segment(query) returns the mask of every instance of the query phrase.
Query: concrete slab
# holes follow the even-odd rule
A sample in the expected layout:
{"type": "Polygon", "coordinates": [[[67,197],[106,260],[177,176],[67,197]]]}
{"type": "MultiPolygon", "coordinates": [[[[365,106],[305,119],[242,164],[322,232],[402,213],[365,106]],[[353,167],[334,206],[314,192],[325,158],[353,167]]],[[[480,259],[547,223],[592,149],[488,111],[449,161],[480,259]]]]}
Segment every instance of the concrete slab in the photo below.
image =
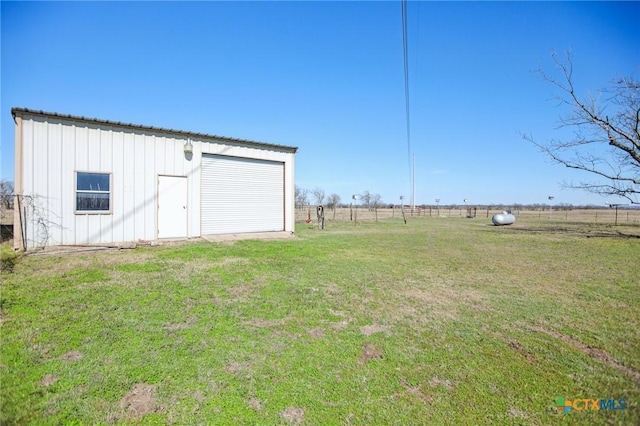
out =
{"type": "Polygon", "coordinates": [[[223,242],[245,240],[253,240],[276,239],[285,239],[294,238],[295,236],[292,232],[280,231],[278,232],[245,233],[227,234],[222,234],[210,235],[202,236],[203,239],[209,242],[223,242]]]}

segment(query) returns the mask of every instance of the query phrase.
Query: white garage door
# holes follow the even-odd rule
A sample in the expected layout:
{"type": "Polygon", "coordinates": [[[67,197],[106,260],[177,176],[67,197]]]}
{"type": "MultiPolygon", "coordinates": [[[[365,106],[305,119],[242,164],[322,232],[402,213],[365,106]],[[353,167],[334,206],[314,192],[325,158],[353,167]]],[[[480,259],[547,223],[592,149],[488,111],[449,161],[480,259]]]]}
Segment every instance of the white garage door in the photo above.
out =
{"type": "Polygon", "coordinates": [[[209,155],[203,155],[202,164],[202,235],[279,231],[284,231],[284,163],[250,159],[209,155]]]}

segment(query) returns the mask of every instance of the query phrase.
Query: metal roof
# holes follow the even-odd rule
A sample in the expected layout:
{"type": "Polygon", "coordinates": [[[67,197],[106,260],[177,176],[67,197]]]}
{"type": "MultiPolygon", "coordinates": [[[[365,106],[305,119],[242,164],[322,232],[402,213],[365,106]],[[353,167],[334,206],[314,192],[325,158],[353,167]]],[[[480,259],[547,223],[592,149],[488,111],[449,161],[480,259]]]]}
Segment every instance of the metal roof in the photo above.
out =
{"type": "Polygon", "coordinates": [[[294,147],[274,144],[243,139],[233,138],[210,134],[178,130],[145,125],[93,118],[88,117],[57,113],[18,107],[11,108],[11,113],[15,120],[16,115],[28,114],[87,122],[92,123],[123,127],[133,129],[154,131],[184,136],[214,139],[227,143],[246,146],[281,150],[281,151],[297,153],[298,147],[294,147]]]}

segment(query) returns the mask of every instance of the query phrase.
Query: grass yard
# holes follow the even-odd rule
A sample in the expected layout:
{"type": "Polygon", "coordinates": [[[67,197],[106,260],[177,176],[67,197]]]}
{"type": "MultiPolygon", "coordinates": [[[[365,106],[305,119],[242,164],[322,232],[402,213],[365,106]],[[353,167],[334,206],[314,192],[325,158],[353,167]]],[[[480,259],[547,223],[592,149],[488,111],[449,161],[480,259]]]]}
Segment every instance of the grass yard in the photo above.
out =
{"type": "Polygon", "coordinates": [[[379,222],[330,222],[324,232],[298,224],[298,238],[278,241],[239,241],[232,244],[187,243],[132,250],[21,258],[13,273],[2,273],[1,424],[393,424],[466,425],[489,424],[640,424],[640,237],[640,227],[520,220],[510,227],[493,227],[486,218],[420,217],[403,226],[398,218],[379,222]],[[570,411],[565,415],[555,408],[559,398],[623,400],[627,410],[570,411]]]}

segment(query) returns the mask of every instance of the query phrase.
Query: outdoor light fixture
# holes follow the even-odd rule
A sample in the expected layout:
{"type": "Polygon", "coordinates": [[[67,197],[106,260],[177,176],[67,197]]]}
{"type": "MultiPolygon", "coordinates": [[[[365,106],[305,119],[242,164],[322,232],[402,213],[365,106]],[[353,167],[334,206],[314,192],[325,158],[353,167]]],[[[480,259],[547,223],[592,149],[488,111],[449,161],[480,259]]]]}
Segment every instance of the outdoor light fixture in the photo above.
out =
{"type": "Polygon", "coordinates": [[[187,140],[184,145],[184,153],[187,154],[191,154],[193,151],[193,145],[191,139],[187,139],[187,140]]]}
{"type": "Polygon", "coordinates": [[[357,195],[354,195],[352,196],[353,200],[357,200],[356,201],[360,198],[359,195],[355,194],[357,195]]]}

